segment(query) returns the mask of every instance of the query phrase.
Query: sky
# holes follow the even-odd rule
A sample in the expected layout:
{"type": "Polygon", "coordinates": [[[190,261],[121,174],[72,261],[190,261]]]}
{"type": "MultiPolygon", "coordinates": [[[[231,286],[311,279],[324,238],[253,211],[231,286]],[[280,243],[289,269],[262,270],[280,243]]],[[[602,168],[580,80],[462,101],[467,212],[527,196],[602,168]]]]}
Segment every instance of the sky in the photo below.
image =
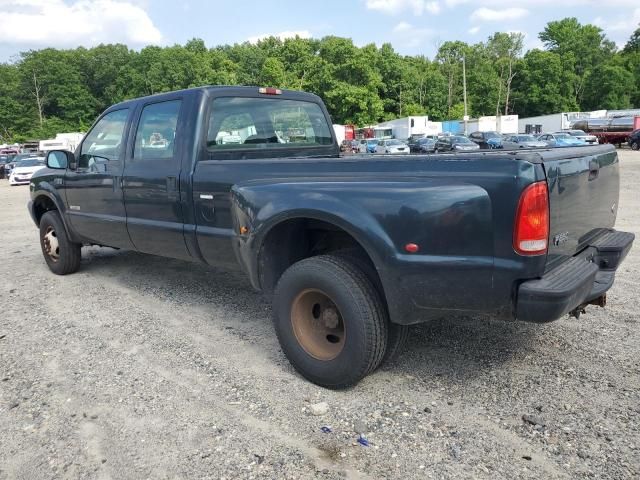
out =
{"type": "Polygon", "coordinates": [[[582,23],[592,23],[601,27],[621,48],[640,23],[640,0],[333,0],[306,1],[280,0],[241,1],[169,0],[0,0],[0,62],[16,60],[18,52],[49,47],[64,48],[89,47],[103,43],[124,43],[137,50],[147,45],[164,45],[183,44],[193,37],[202,38],[209,47],[257,40],[271,34],[283,38],[294,36],[320,38],[327,35],[351,37],[356,45],[391,43],[398,52],[408,55],[422,54],[432,58],[440,43],[450,40],[460,40],[470,43],[483,41],[496,31],[515,31],[525,33],[525,49],[543,47],[537,36],[549,21],[575,16],[582,23]]]}

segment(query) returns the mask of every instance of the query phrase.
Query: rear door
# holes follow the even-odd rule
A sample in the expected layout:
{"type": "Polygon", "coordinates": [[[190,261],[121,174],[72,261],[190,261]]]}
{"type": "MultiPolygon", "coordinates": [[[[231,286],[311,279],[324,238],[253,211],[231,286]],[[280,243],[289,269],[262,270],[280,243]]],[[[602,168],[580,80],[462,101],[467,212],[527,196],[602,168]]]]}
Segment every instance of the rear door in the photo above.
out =
{"type": "Polygon", "coordinates": [[[123,176],[124,184],[124,200],[127,218],[127,228],[132,242],[137,250],[146,253],[185,259],[191,258],[184,240],[184,223],[182,207],[180,200],[180,182],[182,158],[182,141],[185,130],[183,108],[183,97],[177,96],[164,96],[162,100],[154,99],[141,104],[131,136],[133,148],[127,152],[127,161],[123,176]]]}
{"type": "Polygon", "coordinates": [[[585,147],[554,149],[543,153],[544,165],[546,171],[549,190],[550,214],[550,234],[547,270],[579,252],[605,230],[614,226],[617,212],[619,195],[619,162],[617,152],[613,146],[585,147]]]}

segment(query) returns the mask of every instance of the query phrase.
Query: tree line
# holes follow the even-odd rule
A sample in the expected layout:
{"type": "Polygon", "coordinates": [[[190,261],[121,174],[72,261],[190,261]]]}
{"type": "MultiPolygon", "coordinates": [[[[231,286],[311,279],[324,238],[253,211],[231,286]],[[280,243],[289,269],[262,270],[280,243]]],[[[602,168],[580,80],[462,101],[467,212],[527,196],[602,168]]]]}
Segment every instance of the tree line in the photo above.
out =
{"type": "Polygon", "coordinates": [[[0,64],[0,143],[47,138],[64,131],[86,131],[98,114],[109,106],[125,99],[202,85],[258,85],[309,91],[322,96],[335,123],[371,124],[408,115],[427,115],[434,120],[461,119],[463,115],[463,60],[466,67],[468,110],[471,116],[517,113],[522,117],[558,112],[640,107],[640,27],[620,51],[599,27],[580,23],[574,17],[548,23],[539,36],[544,48],[523,52],[523,34],[497,32],[481,43],[469,44],[459,41],[448,41],[439,45],[434,58],[400,55],[390,44],[355,46],[352,39],[330,36],[319,39],[286,39],[268,38],[255,44],[245,43],[208,48],[200,38],[169,47],[148,46],[137,52],[121,44],[63,50],[52,48],[23,52],[14,61],[0,64]]]}

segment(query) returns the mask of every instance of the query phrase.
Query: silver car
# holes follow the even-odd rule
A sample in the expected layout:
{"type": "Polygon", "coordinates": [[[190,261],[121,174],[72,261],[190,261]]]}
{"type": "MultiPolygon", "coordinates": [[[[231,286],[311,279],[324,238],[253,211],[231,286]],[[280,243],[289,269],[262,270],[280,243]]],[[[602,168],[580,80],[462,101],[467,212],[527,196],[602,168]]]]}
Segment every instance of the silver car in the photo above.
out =
{"type": "Polygon", "coordinates": [[[543,141],[537,139],[535,136],[527,134],[523,134],[521,135],[514,135],[508,136],[502,140],[502,145],[504,149],[515,149],[538,148],[543,148],[547,147],[547,143],[543,141]]]}
{"type": "Polygon", "coordinates": [[[572,136],[589,144],[599,144],[598,138],[594,135],[588,134],[582,130],[572,129],[573,130],[568,130],[560,132],[554,132],[554,134],[562,134],[560,133],[568,134],[572,136]]]}
{"type": "Polygon", "coordinates": [[[387,140],[380,140],[376,148],[376,153],[381,154],[409,154],[409,148],[407,144],[398,140],[394,139],[389,139],[387,140]]]}

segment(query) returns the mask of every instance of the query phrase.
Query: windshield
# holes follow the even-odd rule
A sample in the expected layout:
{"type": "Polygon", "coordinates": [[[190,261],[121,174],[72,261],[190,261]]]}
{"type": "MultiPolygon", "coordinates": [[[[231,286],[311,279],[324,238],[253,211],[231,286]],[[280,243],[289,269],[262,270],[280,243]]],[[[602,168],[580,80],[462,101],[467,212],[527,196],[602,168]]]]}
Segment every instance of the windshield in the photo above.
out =
{"type": "Polygon", "coordinates": [[[452,142],[454,143],[461,144],[471,144],[475,143],[473,142],[466,137],[460,136],[456,136],[452,138],[452,142]]]}
{"type": "Polygon", "coordinates": [[[580,130],[574,130],[567,132],[572,136],[585,136],[586,134],[584,131],[580,130]]]}
{"type": "Polygon", "coordinates": [[[517,137],[518,141],[523,142],[530,142],[537,141],[536,137],[535,137],[532,135],[521,135],[517,137]]]}
{"type": "Polygon", "coordinates": [[[499,133],[495,132],[486,132],[485,135],[487,139],[498,138],[502,138],[502,137],[499,133]]]}
{"type": "Polygon", "coordinates": [[[389,146],[393,146],[402,145],[402,144],[403,143],[398,140],[390,140],[385,143],[389,146]]]}
{"type": "Polygon", "coordinates": [[[25,160],[19,161],[16,165],[16,167],[25,167],[40,166],[43,164],[40,160],[34,159],[27,159],[29,160],[25,160]]]}
{"type": "Polygon", "coordinates": [[[371,139],[367,141],[367,144],[370,145],[377,145],[378,143],[378,141],[374,139],[371,139]]]}
{"type": "Polygon", "coordinates": [[[432,139],[428,138],[424,138],[419,141],[420,144],[429,144],[434,143],[436,142],[432,139]]]}
{"type": "Polygon", "coordinates": [[[571,139],[571,135],[563,133],[564,134],[556,134],[554,135],[556,139],[571,139]]]}
{"type": "Polygon", "coordinates": [[[17,162],[23,160],[28,159],[35,158],[38,156],[34,154],[18,154],[13,157],[13,161],[17,162]]]}

